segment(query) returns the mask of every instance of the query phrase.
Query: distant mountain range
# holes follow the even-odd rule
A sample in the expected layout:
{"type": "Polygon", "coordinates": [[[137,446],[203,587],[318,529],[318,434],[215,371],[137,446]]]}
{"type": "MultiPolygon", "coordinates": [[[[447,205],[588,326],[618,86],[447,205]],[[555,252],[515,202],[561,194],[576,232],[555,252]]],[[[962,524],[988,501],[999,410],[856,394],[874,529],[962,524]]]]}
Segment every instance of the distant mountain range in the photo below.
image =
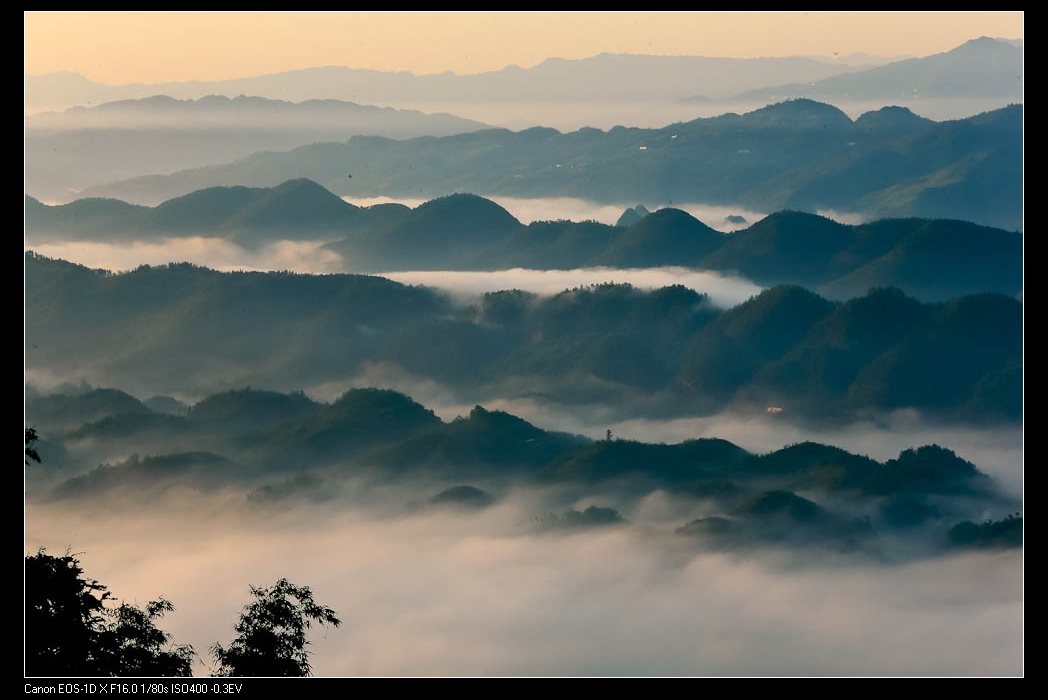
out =
{"type": "Polygon", "coordinates": [[[491,126],[446,114],[425,114],[418,111],[376,107],[332,100],[317,100],[295,103],[242,95],[232,98],[213,95],[194,100],[179,100],[159,95],[141,99],[106,103],[99,106],[38,114],[25,118],[25,189],[46,201],[66,201],[81,189],[115,180],[234,161],[260,151],[282,151],[317,142],[344,141],[355,135],[374,135],[398,139],[459,134],[491,126]]]}
{"type": "Polygon", "coordinates": [[[823,216],[782,210],[731,234],[720,233],[680,209],[666,208],[647,214],[628,227],[589,222],[554,221],[523,224],[495,202],[475,195],[461,194],[437,198],[413,209],[400,205],[355,206],[308,180],[292,180],[273,188],[220,187],[205,189],[148,208],[115,200],[87,199],[51,207],[26,197],[24,234],[29,247],[51,241],[86,240],[158,240],[173,236],[223,237],[250,249],[279,239],[322,240],[345,261],[345,271],[441,270],[560,269],[600,266],[625,268],[675,266],[739,274],[763,286],[797,284],[842,301],[877,287],[896,287],[920,299],[939,301],[967,294],[993,291],[1015,297],[1023,291],[1023,234],[957,220],[911,218],[882,220],[858,225],[841,224],[823,216]]]}
{"type": "MultiPolygon", "coordinates": [[[[241,490],[244,504],[263,511],[301,502],[322,502],[344,497],[352,480],[394,484],[401,480],[431,484],[426,506],[473,512],[494,506],[515,488],[542,486],[550,499],[557,488],[607,497],[631,508],[655,491],[672,496],[687,511],[706,515],[681,520],[675,531],[690,546],[743,553],[752,547],[807,550],[874,561],[942,555],[968,548],[1022,547],[1021,504],[1002,493],[993,479],[953,451],[933,444],[904,450],[884,463],[828,445],[805,441],[759,456],[722,439],[698,439],[670,445],[615,439],[597,440],[544,430],[506,412],[475,406],[468,414],[447,423],[403,393],[373,388],[350,389],[331,403],[314,402],[302,395],[246,388],[211,395],[175,414],[153,412],[133,396],[115,389],[89,389],[29,396],[25,416],[45,437],[38,445],[43,462],[26,470],[27,485],[37,503],[75,502],[80,509],[104,499],[110,512],[132,510],[146,498],[159,503],[166,494],[241,490]],[[79,421],[60,428],[54,418],[74,415],[82,408],[91,408],[79,421]],[[985,520],[987,512],[1000,518],[992,529],[985,520]]],[[[630,522],[613,507],[592,505],[584,510],[540,511],[532,518],[535,531],[628,526],[630,522]]]]}
{"type": "Polygon", "coordinates": [[[881,288],[843,302],[832,301],[797,286],[776,286],[729,310],[718,309],[702,294],[679,286],[647,291],[616,283],[582,287],[545,297],[512,289],[486,294],[472,306],[456,304],[436,291],[370,276],[273,273],[221,273],[187,264],[144,267],[128,273],[112,274],[28,253],[25,262],[26,377],[40,376],[131,387],[143,395],[191,395],[248,385],[290,389],[344,382],[376,368],[448,387],[467,403],[494,397],[537,397],[568,405],[598,402],[639,415],[701,415],[731,407],[751,412],[779,405],[795,418],[843,420],[911,407],[931,415],[986,424],[1023,420],[1023,308],[1018,299],[995,293],[973,294],[937,304],[923,303],[897,289],[881,288]]]}
{"type": "Polygon", "coordinates": [[[415,103],[538,102],[593,102],[674,101],[701,95],[705,99],[736,101],[742,96],[814,97],[864,99],[912,100],[927,97],[975,98],[1000,96],[1010,101],[1023,101],[1023,48],[1010,41],[981,37],[947,52],[923,58],[892,59],[787,57],[742,59],[694,56],[656,56],[606,53],[580,60],[550,58],[530,69],[510,65],[502,70],[470,75],[447,73],[420,75],[329,66],[223,81],[196,81],[116,86],[94,83],[73,72],[24,77],[26,114],[161,95],[192,101],[210,95],[249,95],[296,102],[318,99],[333,99],[359,103],[398,106],[415,103]],[[806,93],[796,86],[814,84],[818,92],[806,93]],[[823,83],[838,76],[840,83],[823,83]]]}
{"type": "MultiPolygon", "coordinates": [[[[225,82],[116,86],[96,85],[76,75],[25,76],[25,191],[47,202],[67,202],[81,196],[111,196],[148,204],[214,184],[273,185],[284,179],[307,176],[333,188],[332,175],[280,164],[278,180],[259,180],[258,163],[249,181],[200,181],[159,192],[136,185],[122,191],[89,189],[129,179],[233,162],[259,152],[279,152],[314,143],[342,143],[354,135],[374,135],[397,139],[466,133],[494,124],[518,130],[553,126],[566,133],[585,127],[609,130],[618,125],[652,129],[728,114],[747,113],[787,99],[806,98],[833,104],[853,118],[889,106],[901,106],[937,121],[964,118],[1023,102],[1023,48],[1006,41],[981,37],[948,52],[919,59],[896,60],[871,68],[869,62],[805,58],[735,59],[604,54],[579,61],[550,59],[529,70],[514,67],[478,75],[382,73],[328,67],[225,82]],[[40,112],[38,100],[62,102],[47,107],[61,111],[40,112]],[[448,115],[471,113],[472,119],[448,115]]],[[[572,143],[564,158],[543,149],[541,161],[526,164],[530,176],[573,155],[592,168],[608,166],[607,158],[576,152],[572,143]]],[[[447,194],[423,180],[394,183],[431,197],[447,194]]],[[[724,161],[724,155],[694,154],[712,167],[739,167],[724,161]]],[[[525,192],[536,183],[503,183],[497,171],[492,184],[525,192]]],[[[406,191],[376,192],[377,183],[364,179],[358,190],[407,197],[406,191]]],[[[650,204],[681,201],[676,188],[650,204]]],[[[589,196],[608,198],[607,186],[595,186],[589,196]]],[[[497,167],[519,168],[522,163],[502,161],[497,167]]],[[[678,173],[672,168],[660,176],[669,181],[678,173]]],[[[743,143],[735,151],[760,153],[743,143]]],[[[799,207],[781,202],[770,208],[799,207]]],[[[951,181],[952,173],[935,179],[951,181]]]]}
{"type": "Polygon", "coordinates": [[[896,61],[857,72],[850,72],[813,81],[806,81],[744,90],[732,96],[734,100],[774,102],[786,99],[807,98],[834,103],[858,101],[879,101],[888,104],[913,107],[926,99],[993,97],[1021,104],[1024,97],[1024,47],[1010,42],[981,36],[950,51],[922,58],[913,58],[896,61]]]}
{"type": "Polygon", "coordinates": [[[654,129],[586,129],[568,133],[538,128],[518,132],[496,129],[443,137],[395,140],[378,137],[354,137],[343,143],[315,144],[280,153],[260,153],[232,163],[128,180],[86,190],[82,196],[114,198],[141,204],[154,204],[201,189],[218,186],[274,187],[289,179],[309,178],[340,196],[434,198],[454,192],[523,197],[577,197],[604,203],[639,202],[671,207],[676,202],[745,207],[757,211],[837,211],[872,218],[905,217],[950,218],[1021,231],[1023,219],[1023,106],[1017,105],[957,121],[933,122],[902,108],[885,108],[853,120],[833,106],[808,100],[792,100],[744,114],[731,114],[654,129]]]}
{"type": "Polygon", "coordinates": [[[24,77],[26,113],[33,113],[164,94],[177,99],[198,99],[208,95],[249,95],[296,102],[319,99],[331,99],[388,106],[406,102],[444,102],[507,101],[511,102],[673,100],[699,93],[723,98],[744,90],[796,82],[808,82],[862,69],[856,66],[808,58],[765,58],[747,59],[677,56],[657,56],[604,53],[587,59],[573,60],[550,58],[529,70],[511,65],[501,70],[463,76],[448,72],[428,75],[327,66],[224,81],[199,81],[115,86],[92,82],[73,72],[24,77]]]}

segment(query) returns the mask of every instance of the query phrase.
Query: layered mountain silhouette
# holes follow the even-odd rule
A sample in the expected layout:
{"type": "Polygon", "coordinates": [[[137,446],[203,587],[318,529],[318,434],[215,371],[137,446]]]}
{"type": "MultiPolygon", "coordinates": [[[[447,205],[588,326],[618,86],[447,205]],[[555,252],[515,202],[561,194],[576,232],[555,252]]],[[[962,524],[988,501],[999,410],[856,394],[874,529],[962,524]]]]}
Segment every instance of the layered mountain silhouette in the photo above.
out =
{"type": "Polygon", "coordinates": [[[451,104],[476,101],[480,95],[486,100],[503,102],[574,100],[675,100],[698,92],[720,98],[743,90],[795,82],[811,82],[862,68],[843,61],[834,62],[800,57],[741,59],[688,56],[656,56],[605,53],[585,59],[550,58],[529,69],[511,65],[501,70],[463,76],[449,72],[427,75],[326,66],[230,80],[130,85],[109,85],[92,81],[70,72],[23,76],[28,113],[166,95],[181,101],[203,99],[210,95],[250,95],[291,102],[330,99],[370,104],[396,104],[441,101],[451,104]]]}
{"type": "Polygon", "coordinates": [[[799,98],[741,114],[732,113],[653,129],[616,127],[608,131],[586,129],[565,133],[544,127],[517,131],[492,129],[445,137],[397,140],[378,137],[354,137],[345,142],[314,144],[283,152],[259,153],[235,162],[127,180],[84,190],[80,196],[112,198],[149,205],[214,186],[274,187],[290,179],[309,178],[340,196],[433,198],[456,192],[523,197],[577,197],[605,203],[630,202],[697,203],[741,207],[759,211],[849,212],[871,218],[922,217],[958,219],[1021,231],[1023,215],[1023,107],[1015,105],[960,120],[937,122],[899,115],[896,107],[883,117],[852,119],[835,106],[799,98]]]}
{"type": "Polygon", "coordinates": [[[864,413],[912,408],[949,418],[990,422],[1023,419],[1023,308],[1020,300],[992,291],[925,303],[895,288],[878,288],[845,301],[831,300],[797,285],[776,285],[727,311],[714,306],[705,295],[680,286],[645,291],[627,284],[599,284],[542,296],[516,290],[488,293],[472,305],[462,305],[434,290],[365,275],[217,272],[185,263],[150,267],[114,274],[28,253],[25,260],[26,372],[108,384],[119,381],[146,395],[177,395],[229,384],[299,387],[345,380],[380,367],[450,387],[468,402],[491,396],[540,396],[566,404],[599,402],[636,412],[701,414],[732,406],[755,412],[777,405],[799,417],[853,417],[864,413]]]}
{"type": "Polygon", "coordinates": [[[93,82],[76,73],[56,73],[24,77],[27,113],[166,95],[179,100],[198,100],[211,95],[251,95],[292,102],[328,99],[390,105],[440,101],[448,105],[474,102],[481,96],[490,101],[511,102],[598,101],[602,103],[692,99],[737,100],[740,95],[781,96],[821,96],[889,99],[930,97],[973,98],[1000,96],[1017,101],[1022,100],[1023,48],[1006,40],[980,37],[947,52],[922,58],[853,56],[756,58],[749,59],[697,56],[661,56],[604,53],[584,59],[549,58],[529,69],[511,65],[501,70],[469,75],[449,73],[422,75],[327,66],[230,80],[128,85],[109,85],[93,82]],[[820,87],[818,93],[801,93],[798,86],[820,87]]]}
{"type": "Polygon", "coordinates": [[[311,180],[299,179],[272,188],[218,187],[197,191],[152,207],[134,206],[117,200],[87,199],[52,207],[26,197],[25,226],[27,245],[68,240],[145,240],[184,236],[224,237],[249,249],[281,239],[327,241],[326,247],[340,256],[347,271],[376,272],[411,269],[420,270],[570,269],[597,266],[622,268],[676,266],[741,275],[761,285],[793,284],[813,289],[830,298],[844,300],[877,287],[897,287],[924,300],[944,300],[960,295],[990,291],[1017,296],[1023,289],[1023,234],[958,220],[908,218],[881,220],[859,225],[842,224],[820,215],[781,210],[730,234],[720,233],[684,211],[670,207],[654,211],[626,226],[561,220],[523,224],[490,199],[468,194],[447,195],[413,208],[392,204],[363,207],[349,204],[311,180]]]}
{"type": "MultiPolygon", "coordinates": [[[[926,554],[945,553],[959,546],[1021,547],[1021,518],[1015,523],[1015,504],[989,476],[951,450],[934,444],[903,450],[897,458],[882,462],[829,445],[806,441],[763,454],[751,453],[726,440],[702,439],[666,445],[615,439],[598,440],[544,430],[508,413],[475,406],[467,416],[445,422],[406,395],[385,389],[353,388],[331,403],[314,402],[298,395],[244,388],[210,396],[191,406],[179,431],[170,434],[125,423],[123,435],[99,433],[99,425],[127,417],[124,404],[112,403],[102,419],[60,427],[50,421],[56,406],[74,406],[85,397],[124,395],[114,389],[89,389],[81,395],[52,392],[27,405],[27,415],[60,451],[57,461],[27,472],[27,481],[37,501],[76,502],[84,509],[96,501],[117,512],[180,494],[238,490],[255,508],[271,508],[302,499],[317,502],[346,497],[348,486],[364,478],[374,483],[451,483],[424,501],[403,504],[415,508],[452,508],[466,515],[488,507],[516,488],[564,489],[568,493],[601,493],[630,508],[654,491],[669,493],[703,514],[675,528],[697,546],[713,548],[786,547],[883,557],[897,554],[886,548],[882,535],[909,540],[908,549],[926,554]],[[1008,513],[1008,535],[991,539],[969,518],[986,513],[1008,513]],[[244,440],[246,416],[268,416],[267,439],[244,440]],[[110,440],[109,455],[120,455],[121,443],[134,441],[145,455],[109,459],[103,449],[110,440]],[[176,445],[207,446],[207,450],[171,450],[176,445]]],[[[532,517],[533,532],[557,532],[630,524],[619,509],[601,504],[561,509],[549,500],[549,509],[532,517]]]]}
{"type": "Polygon", "coordinates": [[[922,58],[905,59],[855,72],[850,72],[810,82],[789,84],[743,91],[733,96],[735,99],[774,100],[803,97],[832,102],[845,99],[879,101],[905,105],[916,104],[929,98],[998,97],[1020,103],[1024,95],[1024,49],[1009,42],[982,36],[946,52],[922,58]]]}
{"type": "Polygon", "coordinates": [[[348,140],[353,135],[373,135],[399,139],[457,134],[490,127],[485,123],[444,114],[371,106],[336,100],[311,100],[298,103],[240,95],[233,97],[211,95],[186,101],[158,95],[32,115],[25,119],[25,188],[45,201],[68,201],[85,188],[137,176],[170,173],[187,168],[226,163],[263,151],[284,151],[312,143],[348,140]]]}

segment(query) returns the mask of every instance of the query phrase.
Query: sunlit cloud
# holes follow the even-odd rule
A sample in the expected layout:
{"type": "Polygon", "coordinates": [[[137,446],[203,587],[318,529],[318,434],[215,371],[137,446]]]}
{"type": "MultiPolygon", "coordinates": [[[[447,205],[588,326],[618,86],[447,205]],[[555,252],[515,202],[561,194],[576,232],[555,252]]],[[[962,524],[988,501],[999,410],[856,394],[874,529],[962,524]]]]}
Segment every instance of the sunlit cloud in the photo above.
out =
{"type": "Polygon", "coordinates": [[[734,306],[761,292],[761,287],[745,279],[678,267],[619,269],[598,267],[568,270],[543,270],[515,269],[486,272],[458,271],[400,271],[381,273],[385,277],[407,284],[434,287],[448,292],[465,300],[471,300],[487,292],[510,289],[518,289],[542,295],[551,295],[574,287],[608,283],[629,284],[641,289],[656,289],[674,285],[681,285],[708,295],[714,304],[723,308],[734,306]]]}
{"type": "Polygon", "coordinates": [[[220,271],[285,271],[321,274],[342,271],[342,259],[335,253],[322,247],[326,241],[277,241],[255,250],[247,250],[226,239],[209,237],[167,238],[161,241],[134,241],[123,243],[81,242],[50,243],[32,246],[32,250],[43,256],[65,260],[92,268],[120,272],[131,270],[143,265],[160,265],[176,262],[186,262],[220,271]]]}

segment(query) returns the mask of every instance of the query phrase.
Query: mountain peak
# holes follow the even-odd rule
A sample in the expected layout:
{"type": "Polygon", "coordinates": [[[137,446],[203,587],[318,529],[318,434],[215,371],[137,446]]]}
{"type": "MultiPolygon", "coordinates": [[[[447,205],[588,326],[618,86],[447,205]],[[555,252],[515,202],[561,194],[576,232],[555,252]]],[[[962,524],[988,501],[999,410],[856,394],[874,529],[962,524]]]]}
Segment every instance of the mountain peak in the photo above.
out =
{"type": "Polygon", "coordinates": [[[795,98],[772,104],[745,114],[743,118],[755,124],[760,123],[762,127],[775,126],[789,126],[792,130],[801,127],[846,127],[852,125],[852,120],[838,107],[808,98],[795,98]]]}
{"type": "Polygon", "coordinates": [[[449,216],[461,222],[468,222],[470,226],[498,230],[520,227],[520,222],[505,209],[496,203],[478,195],[467,193],[455,193],[430,200],[418,206],[414,211],[418,219],[435,217],[440,218],[449,216]]]}

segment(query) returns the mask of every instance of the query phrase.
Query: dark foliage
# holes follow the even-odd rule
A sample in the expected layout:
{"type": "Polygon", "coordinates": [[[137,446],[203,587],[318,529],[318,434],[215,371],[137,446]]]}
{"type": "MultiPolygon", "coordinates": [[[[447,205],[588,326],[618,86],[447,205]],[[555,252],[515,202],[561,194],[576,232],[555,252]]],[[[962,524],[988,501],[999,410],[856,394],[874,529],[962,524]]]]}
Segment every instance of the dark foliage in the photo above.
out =
{"type": "Polygon", "coordinates": [[[1023,517],[1016,512],[996,521],[990,519],[980,525],[970,521],[964,521],[952,527],[947,533],[951,545],[960,548],[1002,548],[1021,547],[1023,539],[1023,517]]]}
{"type": "Polygon", "coordinates": [[[30,460],[40,463],[41,459],[35,447],[38,437],[35,427],[25,427],[25,462],[28,466],[30,460]]]}
{"type": "Polygon", "coordinates": [[[162,598],[147,603],[145,610],[124,602],[115,608],[106,606],[113,599],[106,586],[85,576],[76,555],[52,556],[42,549],[34,555],[25,557],[25,675],[37,677],[113,676],[190,676],[194,650],[188,645],[171,646],[171,636],[156,626],[157,620],[174,608],[170,602],[162,598]]]}
{"type": "Polygon", "coordinates": [[[227,648],[216,642],[210,649],[218,664],[216,676],[271,677],[302,677],[311,675],[306,633],[312,624],[339,626],[341,622],[332,609],[316,604],[309,588],[295,585],[283,577],[270,588],[249,587],[255,600],[245,607],[235,628],[237,637],[227,648]]]}

